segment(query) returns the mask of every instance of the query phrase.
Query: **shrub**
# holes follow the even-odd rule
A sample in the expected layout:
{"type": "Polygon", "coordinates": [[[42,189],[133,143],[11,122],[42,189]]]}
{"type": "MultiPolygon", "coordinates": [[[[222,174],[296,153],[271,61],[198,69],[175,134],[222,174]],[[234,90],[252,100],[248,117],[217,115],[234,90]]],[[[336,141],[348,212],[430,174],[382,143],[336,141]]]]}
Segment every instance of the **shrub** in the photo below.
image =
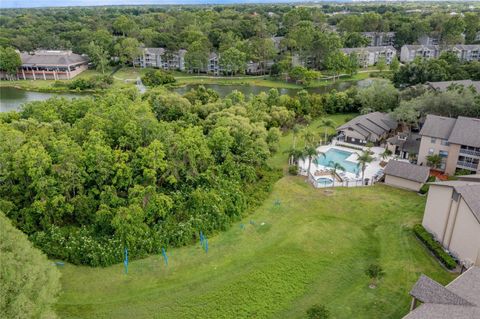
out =
{"type": "Polygon", "coordinates": [[[51,306],[55,303],[57,294],[60,290],[59,273],[55,266],[48,260],[46,256],[32,246],[25,235],[14,227],[6,216],[0,211],[0,301],[0,316],[3,318],[56,318],[51,306]]]}
{"type": "Polygon", "coordinates": [[[449,269],[454,269],[457,265],[457,264],[454,258],[446,252],[438,241],[436,241],[432,234],[430,234],[421,224],[416,224],[413,228],[414,233],[437,258],[449,269]]]}
{"type": "Polygon", "coordinates": [[[375,285],[378,278],[379,280],[385,274],[381,266],[377,264],[370,264],[366,270],[365,269],[365,274],[370,278],[372,279],[372,284],[375,285]]]}
{"type": "Polygon", "coordinates": [[[142,78],[143,83],[148,86],[156,86],[168,84],[175,83],[176,81],[173,75],[164,71],[160,70],[148,70],[144,76],[142,78]]]}
{"type": "Polygon", "coordinates": [[[430,176],[427,180],[427,182],[420,188],[419,192],[420,194],[424,194],[428,193],[428,192],[430,185],[428,183],[434,182],[436,178],[435,176],[430,176]]]}
{"type": "Polygon", "coordinates": [[[307,310],[307,317],[310,319],[327,319],[330,317],[330,313],[328,309],[323,305],[314,305],[307,310]]]}
{"type": "Polygon", "coordinates": [[[95,82],[93,79],[89,79],[79,78],[81,79],[76,79],[72,81],[72,82],[68,84],[68,88],[71,90],[82,90],[93,89],[95,86],[95,82]]]}
{"type": "Polygon", "coordinates": [[[298,166],[296,165],[290,165],[288,169],[289,174],[292,175],[297,175],[298,173],[298,166]]]}

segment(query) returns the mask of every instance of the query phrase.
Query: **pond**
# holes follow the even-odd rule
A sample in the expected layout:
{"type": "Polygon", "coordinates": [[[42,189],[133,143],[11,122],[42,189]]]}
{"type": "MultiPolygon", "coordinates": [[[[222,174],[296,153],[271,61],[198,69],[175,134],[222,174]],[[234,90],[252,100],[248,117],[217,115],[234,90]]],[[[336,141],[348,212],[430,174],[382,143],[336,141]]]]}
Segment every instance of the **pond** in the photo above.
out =
{"type": "MultiPolygon", "coordinates": [[[[12,87],[0,87],[0,112],[5,112],[13,110],[19,110],[22,104],[33,101],[40,101],[48,99],[54,96],[59,96],[69,98],[74,98],[88,95],[88,93],[54,93],[36,92],[28,91],[12,87]]],[[[251,94],[255,95],[264,92],[268,92],[269,87],[242,85],[227,85],[205,84],[204,87],[213,89],[218,92],[221,97],[228,95],[232,90],[238,90],[247,96],[251,94]]],[[[326,93],[334,89],[338,91],[342,91],[354,86],[363,87],[370,85],[373,80],[369,79],[347,82],[340,82],[320,87],[307,89],[308,92],[321,94],[326,93]]],[[[198,85],[187,85],[182,87],[171,89],[180,94],[185,94],[193,88],[200,86],[198,85]]],[[[278,89],[279,93],[282,94],[294,95],[301,89],[278,89]]],[[[143,86],[140,81],[137,85],[141,92],[143,86]]]]}
{"type": "MultiPolygon", "coordinates": [[[[243,85],[227,85],[205,84],[202,86],[215,90],[222,97],[226,96],[234,90],[237,90],[241,92],[246,96],[251,94],[256,95],[262,92],[267,92],[272,88],[268,87],[243,85]]],[[[310,93],[315,93],[322,94],[327,93],[334,89],[338,91],[344,91],[353,86],[362,87],[368,86],[375,80],[369,79],[366,79],[358,81],[340,82],[318,87],[305,89],[310,93]]],[[[191,84],[171,89],[174,91],[182,95],[199,86],[199,84],[191,84]]],[[[296,95],[301,89],[291,89],[279,88],[278,90],[280,94],[296,95]]]]}
{"type": "Polygon", "coordinates": [[[36,92],[28,91],[12,87],[0,87],[0,112],[6,112],[14,110],[19,110],[21,105],[28,102],[35,101],[42,101],[50,98],[54,96],[59,96],[63,97],[70,98],[85,96],[84,94],[64,93],[52,93],[36,92]]]}

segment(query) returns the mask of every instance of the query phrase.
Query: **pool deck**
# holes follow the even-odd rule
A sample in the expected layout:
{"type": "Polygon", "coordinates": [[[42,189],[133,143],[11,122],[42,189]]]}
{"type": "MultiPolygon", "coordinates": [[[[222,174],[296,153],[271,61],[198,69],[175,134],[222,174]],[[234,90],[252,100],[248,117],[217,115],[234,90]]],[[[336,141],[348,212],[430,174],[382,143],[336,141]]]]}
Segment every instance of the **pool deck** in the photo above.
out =
{"type": "MultiPolygon", "coordinates": [[[[384,169],[379,165],[383,161],[381,155],[385,150],[385,148],[379,147],[371,147],[370,150],[375,154],[371,154],[374,160],[366,166],[364,177],[366,179],[372,180],[377,173],[384,169]]],[[[352,153],[352,154],[344,160],[357,164],[358,154],[362,151],[342,146],[335,145],[335,141],[333,144],[325,145],[318,147],[316,151],[325,153],[332,148],[352,153]]],[[[346,171],[344,172],[339,171],[338,173],[342,174],[345,178],[346,176],[349,181],[361,181],[361,170],[357,177],[357,175],[346,171]]],[[[301,158],[299,161],[300,174],[306,176],[307,176],[308,163],[308,159],[302,160],[301,158]]],[[[331,169],[322,165],[316,164],[312,162],[310,172],[313,176],[317,170],[325,170],[331,169]]],[[[362,149],[366,150],[368,148],[364,147],[362,149]]],[[[359,145],[354,147],[360,147],[359,145]]],[[[389,159],[384,160],[388,161],[389,159]]]]}

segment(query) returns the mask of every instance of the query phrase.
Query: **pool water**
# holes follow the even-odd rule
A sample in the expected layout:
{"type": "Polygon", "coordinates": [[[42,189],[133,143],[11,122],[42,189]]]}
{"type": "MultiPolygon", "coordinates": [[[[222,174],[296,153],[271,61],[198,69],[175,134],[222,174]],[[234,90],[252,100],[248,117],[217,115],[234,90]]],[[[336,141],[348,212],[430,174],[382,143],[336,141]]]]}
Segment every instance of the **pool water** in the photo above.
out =
{"type": "Polygon", "coordinates": [[[328,186],[333,184],[333,180],[329,178],[320,178],[316,180],[316,184],[319,186],[328,186]]]}
{"type": "Polygon", "coordinates": [[[359,169],[356,163],[345,160],[354,153],[333,148],[330,148],[327,152],[324,153],[326,157],[318,156],[316,160],[316,164],[332,168],[332,162],[336,162],[343,166],[347,172],[355,174],[359,173],[359,169]]]}

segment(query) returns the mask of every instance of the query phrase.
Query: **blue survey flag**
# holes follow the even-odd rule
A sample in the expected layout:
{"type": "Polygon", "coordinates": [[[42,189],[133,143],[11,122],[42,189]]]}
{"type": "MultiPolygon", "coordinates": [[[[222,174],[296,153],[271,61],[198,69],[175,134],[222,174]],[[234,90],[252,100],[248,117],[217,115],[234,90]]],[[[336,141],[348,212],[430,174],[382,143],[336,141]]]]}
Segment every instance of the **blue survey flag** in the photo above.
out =
{"type": "Polygon", "coordinates": [[[163,254],[165,264],[168,266],[168,257],[164,248],[162,246],[162,256],[163,254]]]}
{"type": "Polygon", "coordinates": [[[128,271],[128,250],[125,246],[124,253],[124,264],[125,272],[127,275],[128,271]]]}

